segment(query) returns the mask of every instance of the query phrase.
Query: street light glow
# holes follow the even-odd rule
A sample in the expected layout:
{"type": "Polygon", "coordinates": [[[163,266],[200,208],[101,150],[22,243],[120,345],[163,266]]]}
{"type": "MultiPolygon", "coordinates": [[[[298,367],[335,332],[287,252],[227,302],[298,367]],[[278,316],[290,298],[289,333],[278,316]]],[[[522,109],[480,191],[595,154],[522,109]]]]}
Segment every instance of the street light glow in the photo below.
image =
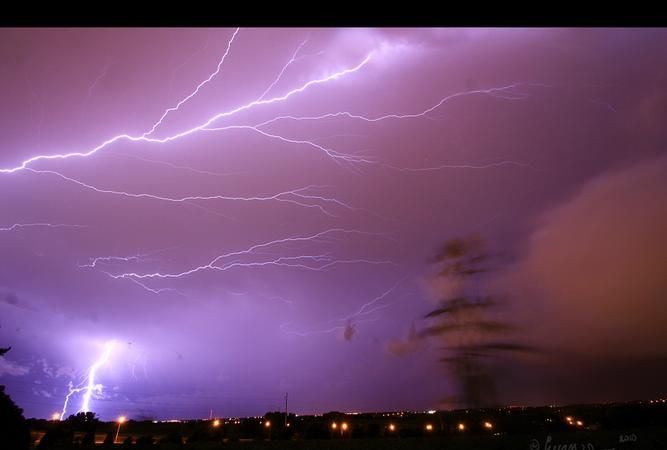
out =
{"type": "Polygon", "coordinates": [[[341,425],[341,429],[343,430],[347,430],[348,428],[348,424],[345,422],[344,421],[341,425]]]}
{"type": "Polygon", "coordinates": [[[271,426],[271,422],[267,420],[264,425],[265,425],[266,428],[269,428],[271,426]]]}
{"type": "Polygon", "coordinates": [[[117,426],[117,431],[114,438],[114,444],[117,442],[121,426],[126,420],[126,418],[125,416],[121,416],[117,418],[118,428],[117,426]]]}
{"type": "Polygon", "coordinates": [[[337,427],[337,423],[335,422],[334,421],[331,425],[332,430],[333,429],[336,429],[337,427]]]}
{"type": "Polygon", "coordinates": [[[458,430],[460,431],[464,431],[465,429],[465,425],[463,423],[459,423],[458,426],[458,430]]]}
{"type": "Polygon", "coordinates": [[[220,426],[220,420],[217,419],[213,421],[213,426],[216,427],[220,426]]]}
{"type": "Polygon", "coordinates": [[[395,426],[394,424],[390,424],[389,426],[389,430],[393,432],[394,430],[395,432],[395,426]]]}
{"type": "Polygon", "coordinates": [[[433,429],[433,428],[432,424],[427,424],[425,428],[426,428],[427,431],[432,431],[433,429]]]}
{"type": "Polygon", "coordinates": [[[490,422],[486,421],[484,423],[484,427],[487,429],[492,429],[493,427],[493,426],[490,422]]]}

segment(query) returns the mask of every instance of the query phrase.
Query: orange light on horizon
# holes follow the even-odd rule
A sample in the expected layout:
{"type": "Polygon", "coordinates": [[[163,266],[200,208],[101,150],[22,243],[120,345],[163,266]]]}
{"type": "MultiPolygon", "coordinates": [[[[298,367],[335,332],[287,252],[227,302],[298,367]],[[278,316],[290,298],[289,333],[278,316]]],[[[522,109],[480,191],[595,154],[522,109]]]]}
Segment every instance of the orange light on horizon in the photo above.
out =
{"type": "Polygon", "coordinates": [[[267,429],[268,428],[271,426],[271,422],[267,420],[264,425],[267,429]]]}
{"type": "Polygon", "coordinates": [[[348,429],[348,424],[345,422],[344,421],[341,425],[341,428],[343,431],[348,429]]]}
{"type": "Polygon", "coordinates": [[[459,423],[458,426],[458,430],[460,431],[464,431],[465,429],[465,424],[461,423],[459,423]]]}
{"type": "Polygon", "coordinates": [[[124,416],[119,416],[117,419],[118,426],[117,429],[114,439],[113,443],[115,444],[118,439],[119,434],[121,426],[126,420],[126,417],[124,416]]]}
{"type": "Polygon", "coordinates": [[[427,424],[425,427],[427,431],[432,431],[433,429],[433,428],[432,424],[427,424]]]}
{"type": "Polygon", "coordinates": [[[486,421],[484,423],[484,427],[487,429],[492,429],[493,427],[493,426],[490,422],[486,421]]]}
{"type": "Polygon", "coordinates": [[[393,424],[389,424],[389,430],[393,432],[394,430],[395,432],[395,425],[393,424]]]}
{"type": "Polygon", "coordinates": [[[336,429],[337,427],[337,423],[335,422],[334,421],[331,425],[332,430],[333,429],[336,429]]]}
{"type": "Polygon", "coordinates": [[[214,420],[212,425],[214,426],[212,427],[219,427],[220,425],[220,420],[216,419],[217,420],[214,420]]]}
{"type": "Polygon", "coordinates": [[[579,420],[577,420],[576,423],[577,426],[583,426],[583,422],[579,420]]]}
{"type": "Polygon", "coordinates": [[[53,413],[51,417],[51,419],[55,421],[59,421],[60,419],[60,413],[53,413]]]}

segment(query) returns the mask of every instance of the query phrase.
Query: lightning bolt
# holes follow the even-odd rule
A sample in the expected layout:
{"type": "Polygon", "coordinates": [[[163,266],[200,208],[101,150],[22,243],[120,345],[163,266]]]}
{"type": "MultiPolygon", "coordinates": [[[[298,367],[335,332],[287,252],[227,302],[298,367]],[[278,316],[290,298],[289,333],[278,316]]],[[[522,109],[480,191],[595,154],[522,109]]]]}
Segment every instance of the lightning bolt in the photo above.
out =
{"type": "Polygon", "coordinates": [[[285,64],[280,72],[276,78],[266,89],[259,97],[256,101],[261,101],[271,90],[280,80],[287,69],[287,68],[297,60],[297,56],[303,46],[308,42],[308,37],[298,46],[290,60],[285,64]]]}
{"type": "Polygon", "coordinates": [[[212,73],[203,81],[187,96],[180,101],[173,107],[167,109],[156,123],[151,127],[152,128],[141,136],[148,137],[160,126],[165,118],[172,112],[177,111],[185,103],[197,94],[201,88],[211,81],[220,71],[225,60],[230,52],[231,46],[236,36],[241,28],[237,28],[228,42],[226,50],[218,63],[216,70],[212,73]]]}
{"type": "MultiPolygon", "coordinates": [[[[102,272],[115,279],[127,279],[147,290],[156,294],[168,291],[177,291],[171,288],[154,289],[145,284],[143,280],[158,279],[177,279],[186,277],[199,272],[212,270],[224,272],[236,268],[254,268],[271,266],[293,268],[319,272],[328,270],[337,265],[361,264],[370,265],[397,265],[391,260],[375,260],[363,258],[345,259],[332,257],[330,253],[318,254],[302,254],[290,256],[282,255],[276,257],[266,258],[262,261],[244,261],[240,258],[251,255],[256,258],[276,248],[284,248],[289,245],[295,244],[319,242],[325,243],[337,234],[348,234],[367,235],[392,240],[385,234],[339,228],[332,228],[320,232],[304,236],[292,236],[259,243],[242,250],[225,253],[217,256],[207,263],[179,272],[164,273],[160,272],[139,273],[135,272],[127,272],[115,274],[106,271],[102,272]]],[[[136,261],[140,255],[135,255],[126,257],[103,257],[93,258],[90,263],[79,267],[95,268],[98,263],[111,261],[122,262],[136,261]]]]}
{"type": "Polygon", "coordinates": [[[393,292],[407,277],[404,277],[397,282],[390,288],[383,293],[371,300],[365,303],[354,313],[342,318],[338,319],[340,321],[347,321],[355,318],[361,315],[368,315],[380,309],[386,308],[389,305],[384,305],[368,310],[371,306],[381,301],[393,292]]]}
{"type": "Polygon", "coordinates": [[[85,386],[81,386],[74,388],[71,381],[68,386],[69,391],[65,398],[65,399],[60,419],[63,420],[66,413],[67,407],[71,397],[74,394],[84,392],[80,408],[77,412],[88,412],[90,409],[90,402],[93,392],[100,392],[104,386],[95,382],[97,371],[108,362],[112,351],[115,345],[115,341],[107,341],[104,346],[104,350],[97,360],[92,364],[88,370],[88,374],[82,383],[86,384],[85,386]]]}
{"type": "MultiPolygon", "coordinates": [[[[344,330],[351,324],[353,320],[361,316],[368,316],[380,310],[388,307],[389,305],[385,304],[369,309],[368,308],[381,301],[391,294],[407,277],[404,277],[383,293],[362,305],[358,310],[351,314],[341,318],[329,320],[328,323],[335,322],[347,322],[348,325],[339,324],[328,328],[323,328],[307,331],[286,330],[293,322],[284,323],[280,325],[280,331],[286,334],[295,335],[300,337],[304,337],[316,334],[326,334],[344,330]]],[[[381,319],[377,318],[363,318],[354,322],[358,324],[362,323],[375,322],[381,319]]]]}
{"type": "Polygon", "coordinates": [[[86,189],[99,193],[126,197],[138,199],[143,198],[175,203],[188,203],[199,200],[204,201],[216,200],[229,201],[260,202],[272,201],[289,203],[295,205],[306,208],[314,208],[331,217],[338,217],[319,204],[306,203],[296,199],[309,200],[315,200],[339,206],[351,210],[365,210],[362,208],[355,208],[337,199],[306,193],[310,189],[319,187],[321,186],[312,185],[281,192],[272,195],[262,196],[230,196],[218,195],[196,196],[171,197],[145,193],[138,193],[100,188],[65,175],[59,172],[48,170],[37,170],[30,168],[26,168],[27,171],[37,174],[47,174],[55,176],[86,189]]]}
{"type": "MultiPolygon", "coordinates": [[[[338,325],[328,328],[318,329],[306,331],[300,331],[290,330],[286,329],[292,324],[292,322],[288,322],[280,325],[279,330],[285,334],[298,336],[301,337],[305,337],[314,335],[319,334],[328,334],[337,332],[345,330],[346,326],[344,325],[338,325]]],[[[363,319],[356,322],[357,324],[375,322],[380,320],[376,318],[374,319],[363,319]]]]}
{"type": "Polygon", "coordinates": [[[0,173],[12,173],[23,170],[35,162],[42,160],[60,160],[78,157],[88,157],[119,141],[156,143],[162,144],[182,138],[205,129],[220,119],[232,116],[246,110],[257,107],[285,101],[295,95],[301,93],[314,86],[330,82],[358,71],[370,61],[374,52],[371,52],[360,62],[355,66],[338,71],[327,76],[310,80],[302,85],[287,92],[286,94],[268,99],[256,100],[228,111],[221,112],[215,115],[202,124],[176,134],[160,138],[154,138],[147,136],[155,127],[140,136],[133,136],[126,134],[117,135],[86,151],[33,156],[23,161],[18,166],[7,168],[0,168],[0,173]]]}
{"type": "Polygon", "coordinates": [[[0,231],[12,231],[23,228],[39,227],[56,228],[86,228],[86,225],[64,224],[40,223],[15,223],[10,226],[6,227],[0,227],[0,231]]]}
{"type": "Polygon", "coordinates": [[[191,167],[174,164],[166,161],[151,159],[140,157],[136,155],[126,154],[121,155],[126,156],[142,161],[150,163],[163,165],[174,169],[187,171],[203,175],[209,175],[219,177],[226,177],[236,175],[247,174],[251,172],[234,172],[222,173],[204,170],[191,167]]]}
{"type": "Polygon", "coordinates": [[[550,85],[539,83],[515,83],[504,86],[482,89],[466,90],[447,95],[431,106],[421,111],[414,113],[397,114],[395,113],[376,116],[374,117],[356,114],[346,111],[327,113],[315,116],[298,116],[288,115],[278,116],[255,125],[258,127],[285,120],[302,121],[314,121],[326,119],[343,118],[353,119],[371,123],[394,119],[400,120],[422,118],[454,99],[461,97],[475,95],[489,95],[493,97],[504,99],[525,99],[529,94],[512,92],[520,86],[545,87],[550,87],[550,85]]]}

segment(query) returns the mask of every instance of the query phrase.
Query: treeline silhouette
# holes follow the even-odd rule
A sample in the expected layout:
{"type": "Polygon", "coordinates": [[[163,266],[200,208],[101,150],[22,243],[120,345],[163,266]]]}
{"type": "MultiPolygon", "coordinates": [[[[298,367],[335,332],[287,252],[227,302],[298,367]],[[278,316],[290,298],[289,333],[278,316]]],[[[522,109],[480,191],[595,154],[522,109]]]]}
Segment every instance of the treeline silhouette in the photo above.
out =
{"type": "Polygon", "coordinates": [[[196,420],[176,422],[142,421],[129,420],[123,424],[119,439],[114,445],[117,429],[116,422],[100,422],[94,413],[80,413],[62,421],[29,420],[32,430],[46,432],[36,448],[43,449],[82,449],[95,447],[95,435],[106,435],[103,443],[97,447],[167,449],[178,447],[194,448],[224,445],[240,441],[359,440],[364,443],[374,439],[387,440],[439,437],[445,439],[467,438],[467,442],[486,448],[485,443],[504,435],[511,440],[516,436],[558,434],[586,434],[593,440],[597,433],[616,436],[614,430],[644,430],[659,442],[667,443],[667,401],[604,405],[587,405],[563,407],[514,407],[422,413],[384,413],[348,414],[332,412],[316,416],[299,416],[272,411],[259,418],[196,420]],[[662,434],[655,434],[655,430],[662,430],[662,434]]]}
{"type": "MultiPolygon", "coordinates": [[[[21,450],[30,448],[30,432],[23,414],[23,410],[17,406],[9,396],[5,392],[5,386],[0,384],[0,447],[10,449],[21,450]]],[[[0,357],[7,353],[12,347],[0,348],[0,357]]]]}

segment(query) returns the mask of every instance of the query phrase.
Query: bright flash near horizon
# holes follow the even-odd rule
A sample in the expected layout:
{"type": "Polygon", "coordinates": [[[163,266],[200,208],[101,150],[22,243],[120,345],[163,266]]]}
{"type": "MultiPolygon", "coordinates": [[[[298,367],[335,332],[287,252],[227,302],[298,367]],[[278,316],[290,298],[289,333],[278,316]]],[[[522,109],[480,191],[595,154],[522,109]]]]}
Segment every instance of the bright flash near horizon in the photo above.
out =
{"type": "Polygon", "coordinates": [[[80,406],[77,411],[86,413],[91,410],[90,403],[94,393],[101,393],[103,386],[101,383],[97,383],[96,380],[98,370],[108,363],[113,349],[116,344],[114,340],[110,340],[105,343],[101,354],[98,358],[89,368],[83,382],[86,386],[74,388],[70,385],[69,391],[65,398],[60,416],[60,420],[64,420],[67,410],[68,404],[72,395],[83,392],[80,406]]]}

